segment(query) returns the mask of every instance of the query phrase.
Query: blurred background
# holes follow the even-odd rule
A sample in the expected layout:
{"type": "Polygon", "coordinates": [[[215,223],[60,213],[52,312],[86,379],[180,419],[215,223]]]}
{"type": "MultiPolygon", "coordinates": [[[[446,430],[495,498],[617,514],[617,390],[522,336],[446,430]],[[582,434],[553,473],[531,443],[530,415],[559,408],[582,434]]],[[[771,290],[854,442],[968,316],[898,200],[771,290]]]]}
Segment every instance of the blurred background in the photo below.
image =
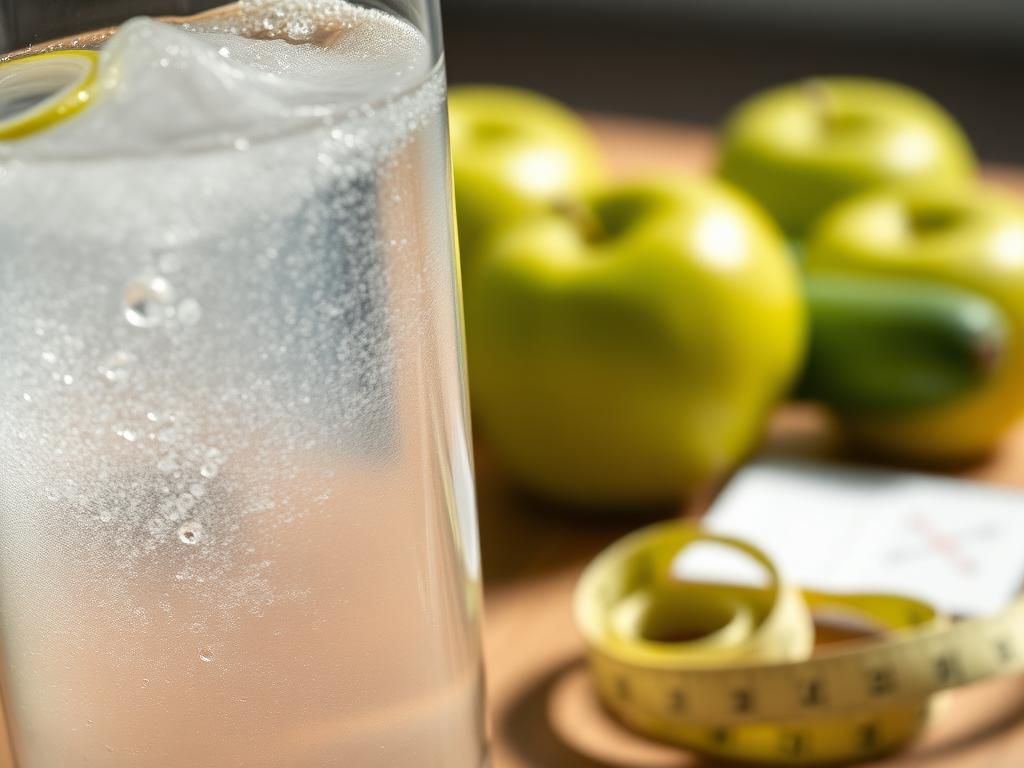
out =
{"type": "Polygon", "coordinates": [[[1024,3],[1017,0],[442,0],[450,78],[453,83],[490,82],[528,86],[562,99],[575,108],[717,125],[737,101],[770,85],[810,75],[855,74],[891,78],[923,90],[946,106],[962,122],[984,161],[1024,163],[1024,3]]]}

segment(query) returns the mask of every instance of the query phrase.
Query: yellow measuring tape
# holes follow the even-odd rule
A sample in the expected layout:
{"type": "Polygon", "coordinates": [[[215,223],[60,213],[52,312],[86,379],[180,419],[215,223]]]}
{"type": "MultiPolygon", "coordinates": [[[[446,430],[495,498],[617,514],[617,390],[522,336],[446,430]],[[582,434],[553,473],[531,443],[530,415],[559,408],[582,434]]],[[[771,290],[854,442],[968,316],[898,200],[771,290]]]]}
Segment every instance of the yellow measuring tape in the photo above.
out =
{"type": "Polygon", "coordinates": [[[793,766],[866,760],[897,749],[916,736],[926,721],[936,693],[990,677],[1024,670],[1024,599],[995,617],[954,623],[943,618],[929,605],[909,598],[877,595],[834,595],[805,591],[784,582],[768,557],[758,549],[736,539],[714,535],[687,524],[668,523],[641,530],[612,545],[594,560],[580,579],[575,598],[576,619],[588,645],[592,673],[601,699],[618,718],[642,734],[732,761],[793,766]],[[711,542],[742,552],[764,568],[767,587],[751,588],[681,581],[673,575],[673,564],[680,552],[696,542],[711,542]],[[815,616],[844,617],[875,629],[872,639],[826,646],[814,653],[815,616]]]}

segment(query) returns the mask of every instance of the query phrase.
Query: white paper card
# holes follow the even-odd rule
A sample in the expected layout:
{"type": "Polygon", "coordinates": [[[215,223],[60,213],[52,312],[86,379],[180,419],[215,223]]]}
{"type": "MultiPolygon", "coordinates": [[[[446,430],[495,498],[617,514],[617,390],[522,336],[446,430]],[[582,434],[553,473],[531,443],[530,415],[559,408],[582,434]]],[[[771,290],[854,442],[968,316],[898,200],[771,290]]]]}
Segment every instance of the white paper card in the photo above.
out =
{"type": "MultiPolygon", "coordinates": [[[[790,461],[762,461],[745,468],[724,491],[702,524],[710,531],[740,538],[765,550],[786,578],[803,586],[825,591],[893,593],[926,600],[947,614],[970,616],[994,613],[1010,603],[1024,582],[1024,493],[930,475],[790,461]]],[[[750,559],[734,551],[711,545],[691,548],[681,554],[673,568],[688,578],[744,584],[763,582],[763,573],[750,559]]]]}

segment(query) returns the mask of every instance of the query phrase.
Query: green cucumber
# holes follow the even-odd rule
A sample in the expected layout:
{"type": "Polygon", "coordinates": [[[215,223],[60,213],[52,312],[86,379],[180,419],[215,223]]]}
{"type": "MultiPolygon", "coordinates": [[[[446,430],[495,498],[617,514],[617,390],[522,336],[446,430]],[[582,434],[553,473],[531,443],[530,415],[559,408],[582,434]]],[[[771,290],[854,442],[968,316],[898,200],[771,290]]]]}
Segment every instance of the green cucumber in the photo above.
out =
{"type": "Polygon", "coordinates": [[[821,274],[805,277],[812,337],[804,370],[795,392],[796,398],[821,402],[842,413],[909,412],[950,403],[985,385],[1004,360],[1009,336],[1008,323],[1000,307],[980,294],[943,283],[898,278],[821,274]]]}

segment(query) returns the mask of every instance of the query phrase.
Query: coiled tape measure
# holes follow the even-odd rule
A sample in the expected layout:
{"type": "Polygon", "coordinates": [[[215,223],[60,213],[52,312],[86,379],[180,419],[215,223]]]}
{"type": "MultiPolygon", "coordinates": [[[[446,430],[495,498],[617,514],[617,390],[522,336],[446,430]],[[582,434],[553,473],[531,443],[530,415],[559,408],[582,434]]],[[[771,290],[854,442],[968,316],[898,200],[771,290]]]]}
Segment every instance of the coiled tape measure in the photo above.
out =
{"type": "Polygon", "coordinates": [[[613,544],[593,561],[580,579],[575,598],[576,619],[588,645],[591,670],[601,699],[616,716],[641,734],[735,762],[796,766],[866,760],[899,748],[920,733],[939,692],[995,676],[1024,671],[1024,598],[994,617],[953,623],[923,601],[893,596],[828,594],[806,591],[784,582],[766,554],[740,540],[708,533],[686,523],[668,523],[644,529],[613,544]],[[673,574],[673,562],[683,550],[697,542],[712,542],[744,553],[765,568],[768,586],[755,588],[680,581],[673,574]],[[823,647],[814,654],[814,615],[844,617],[875,628],[872,639],[823,647]]]}

